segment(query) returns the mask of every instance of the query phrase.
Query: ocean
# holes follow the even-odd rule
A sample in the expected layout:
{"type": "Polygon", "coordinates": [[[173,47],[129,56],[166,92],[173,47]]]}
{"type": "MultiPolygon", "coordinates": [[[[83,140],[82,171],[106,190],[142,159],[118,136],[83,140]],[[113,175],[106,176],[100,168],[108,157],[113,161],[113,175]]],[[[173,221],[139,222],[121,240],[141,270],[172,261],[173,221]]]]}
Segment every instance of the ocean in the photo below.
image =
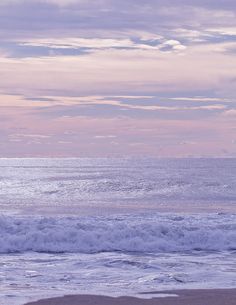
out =
{"type": "Polygon", "coordinates": [[[148,292],[192,288],[236,288],[236,159],[113,159],[109,158],[97,159],[76,158],[70,159],[0,159],[0,305],[21,305],[28,301],[54,296],[60,296],[68,294],[99,294],[115,296],[123,295],[149,297],[148,292]]]}

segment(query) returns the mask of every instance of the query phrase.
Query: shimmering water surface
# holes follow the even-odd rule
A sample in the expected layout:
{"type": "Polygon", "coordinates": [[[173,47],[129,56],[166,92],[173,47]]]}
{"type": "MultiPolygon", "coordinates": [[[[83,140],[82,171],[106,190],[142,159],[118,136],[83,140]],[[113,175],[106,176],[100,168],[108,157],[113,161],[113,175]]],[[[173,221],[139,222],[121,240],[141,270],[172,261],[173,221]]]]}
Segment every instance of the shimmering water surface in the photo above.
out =
{"type": "Polygon", "coordinates": [[[236,287],[235,269],[236,263],[236,159],[175,159],[170,160],[138,159],[0,159],[0,300],[0,304],[13,305],[20,305],[27,301],[44,297],[76,293],[88,293],[112,295],[136,295],[145,291],[191,288],[207,288],[236,287]]]}

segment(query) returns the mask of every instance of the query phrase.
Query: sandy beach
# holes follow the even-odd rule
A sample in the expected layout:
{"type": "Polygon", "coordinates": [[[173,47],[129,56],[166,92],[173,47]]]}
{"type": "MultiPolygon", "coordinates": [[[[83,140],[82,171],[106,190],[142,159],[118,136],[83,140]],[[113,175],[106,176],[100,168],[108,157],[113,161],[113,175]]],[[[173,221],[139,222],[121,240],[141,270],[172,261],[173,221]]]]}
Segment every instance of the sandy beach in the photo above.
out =
{"type": "Polygon", "coordinates": [[[25,304],[26,305],[236,305],[236,289],[213,289],[211,290],[186,290],[172,291],[164,292],[174,296],[164,297],[157,297],[158,293],[153,293],[154,297],[151,299],[146,299],[130,297],[122,297],[116,298],[103,296],[83,295],[67,296],[60,298],[55,298],[42,300],[25,304]],[[174,295],[179,295],[177,297],[174,295]]]}

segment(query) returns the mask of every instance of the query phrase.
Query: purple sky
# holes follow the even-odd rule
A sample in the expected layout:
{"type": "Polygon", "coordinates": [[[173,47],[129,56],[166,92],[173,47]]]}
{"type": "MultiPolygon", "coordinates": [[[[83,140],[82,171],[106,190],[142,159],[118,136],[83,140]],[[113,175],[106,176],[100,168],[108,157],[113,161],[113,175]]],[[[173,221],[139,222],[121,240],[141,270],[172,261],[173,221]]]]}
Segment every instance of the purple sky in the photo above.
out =
{"type": "Polygon", "coordinates": [[[236,157],[236,0],[229,0],[150,0],[144,1],[134,0],[0,0],[0,157],[43,157],[140,156],[173,157],[191,156],[222,157],[236,157]]]}

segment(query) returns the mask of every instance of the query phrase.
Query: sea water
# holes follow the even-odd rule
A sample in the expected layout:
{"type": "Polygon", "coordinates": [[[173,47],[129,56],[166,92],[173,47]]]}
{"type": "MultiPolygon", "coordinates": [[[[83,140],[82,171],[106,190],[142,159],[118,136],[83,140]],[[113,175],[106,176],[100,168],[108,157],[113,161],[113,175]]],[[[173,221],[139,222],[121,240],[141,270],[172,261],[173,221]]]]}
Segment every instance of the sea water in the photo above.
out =
{"type": "Polygon", "coordinates": [[[198,288],[236,288],[236,159],[4,159],[0,160],[0,305],[20,305],[27,301],[54,296],[85,293],[118,296],[122,295],[143,296],[142,292],[163,291],[173,289],[198,288]]]}

